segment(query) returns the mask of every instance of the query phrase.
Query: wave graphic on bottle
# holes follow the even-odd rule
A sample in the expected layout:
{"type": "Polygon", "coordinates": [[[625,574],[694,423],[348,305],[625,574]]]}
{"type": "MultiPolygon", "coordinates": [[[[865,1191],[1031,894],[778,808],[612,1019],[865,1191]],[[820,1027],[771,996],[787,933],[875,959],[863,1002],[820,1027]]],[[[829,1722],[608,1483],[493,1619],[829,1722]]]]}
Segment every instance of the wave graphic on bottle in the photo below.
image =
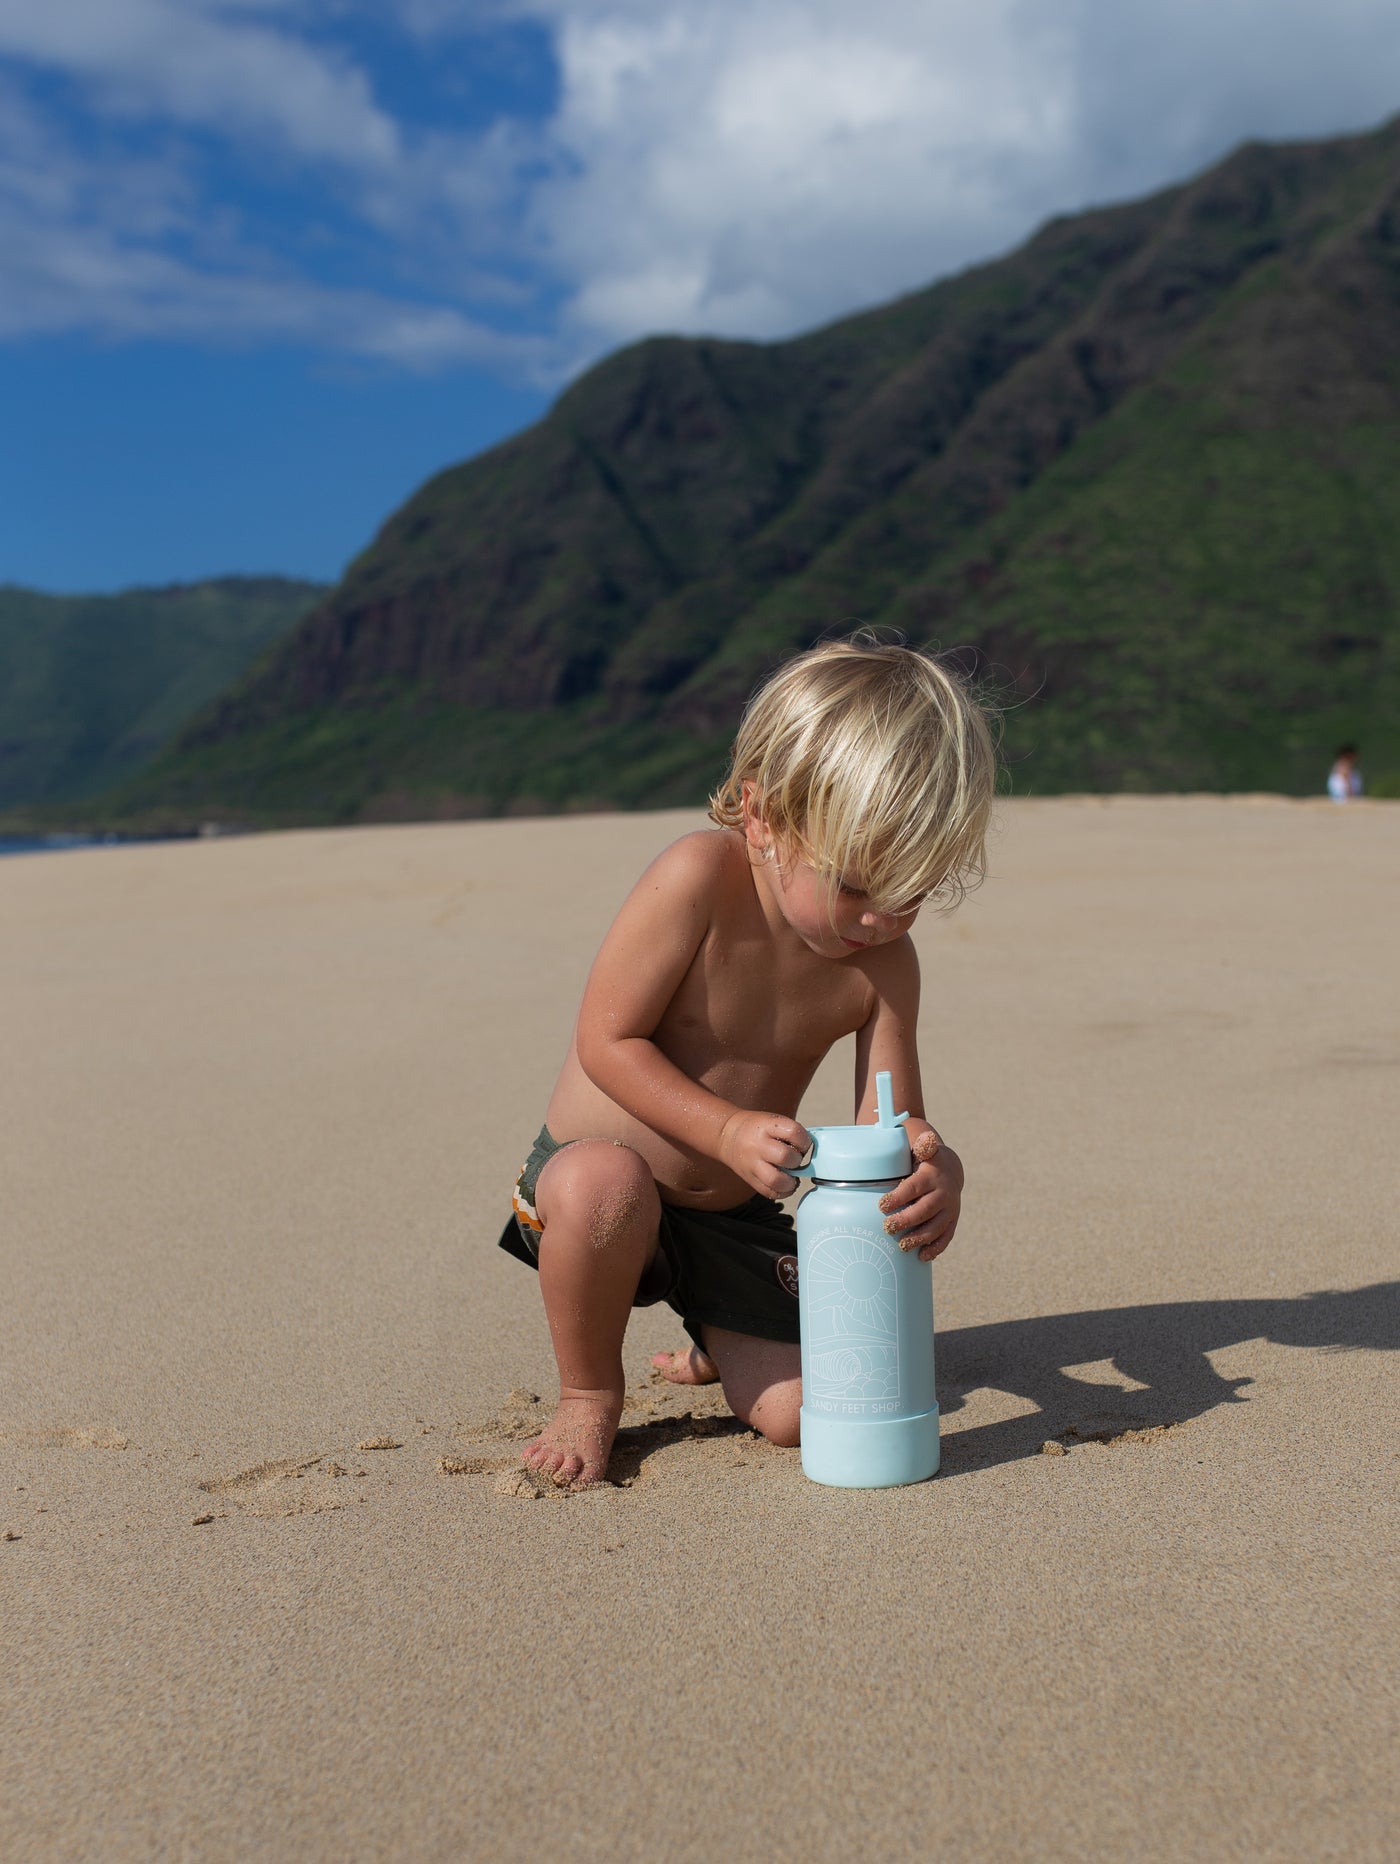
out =
{"type": "Polygon", "coordinates": [[[813,1246],[808,1269],[809,1324],[808,1366],[812,1397],[851,1401],[895,1399],[899,1394],[898,1283],[886,1250],[869,1237],[852,1234],[839,1234],[824,1238],[813,1246]]]}

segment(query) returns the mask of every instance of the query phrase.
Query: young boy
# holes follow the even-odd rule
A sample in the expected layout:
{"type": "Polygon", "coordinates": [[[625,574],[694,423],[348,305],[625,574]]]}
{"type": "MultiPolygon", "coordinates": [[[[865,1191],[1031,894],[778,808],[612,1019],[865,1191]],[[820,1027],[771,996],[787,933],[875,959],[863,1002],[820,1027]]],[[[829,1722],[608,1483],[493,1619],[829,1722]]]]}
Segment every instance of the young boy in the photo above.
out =
{"type": "Polygon", "coordinates": [[[654,1362],[677,1383],[721,1382],[736,1416],[777,1444],[796,1445],[801,1394],[793,1223],[776,1201],[790,1195],[811,1139],[794,1115],[819,1062],[840,1038],[855,1034],[855,1119],[875,1120],[875,1073],[888,1068],[918,1163],[884,1201],[887,1231],[928,1260],[948,1246],[959,1216],[962,1164],[924,1119],[916,1047],[920,973],[909,931],[925,900],[955,906],[969,878],[980,879],[997,762],[987,720],[959,681],[928,655],[859,638],[816,648],[779,668],[748,705],[727,779],[710,804],[716,828],[685,835],[652,863],[620,910],[591,969],[571,1045],[535,1146],[520,1175],[502,1247],[537,1267],[560,1378],[559,1408],[524,1460],[565,1486],[602,1480],[624,1401],[621,1346],[631,1307],[665,1300],[682,1316],[693,1345],[654,1362]]]}

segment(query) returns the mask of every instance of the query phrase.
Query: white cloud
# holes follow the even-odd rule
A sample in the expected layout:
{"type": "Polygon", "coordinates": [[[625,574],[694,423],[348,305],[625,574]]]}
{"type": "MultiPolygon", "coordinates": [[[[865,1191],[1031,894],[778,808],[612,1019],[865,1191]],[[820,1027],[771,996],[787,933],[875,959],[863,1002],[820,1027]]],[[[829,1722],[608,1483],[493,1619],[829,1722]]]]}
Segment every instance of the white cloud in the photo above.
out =
{"type": "Polygon", "coordinates": [[[0,84],[0,341],[78,332],[110,339],[171,339],[245,345],[266,342],[302,343],[424,371],[467,362],[524,374],[544,366],[554,349],[535,337],[503,333],[449,303],[417,301],[374,288],[326,287],[239,238],[236,224],[209,214],[190,178],[168,162],[79,154],[52,130],[12,86],[0,84]]]}
{"type": "Polygon", "coordinates": [[[713,31],[712,9],[697,6],[658,23],[568,19],[560,34],[566,97],[555,129],[574,160],[574,172],[542,192],[538,210],[557,261],[580,282],[573,309],[579,322],[608,335],[658,326],[771,335],[928,278],[953,254],[994,249],[1018,228],[1017,206],[997,184],[996,166],[1055,150],[1065,134],[1060,110],[1044,99],[1064,96],[1061,49],[1043,34],[1016,30],[1017,0],[983,0],[981,7],[928,8],[949,15],[942,37],[898,20],[857,28],[850,9],[770,4],[724,35],[713,31]]]}
{"type": "Polygon", "coordinates": [[[101,304],[100,334],[110,339],[169,339],[244,346],[267,342],[304,344],[383,361],[411,370],[433,370],[471,362],[514,374],[530,374],[548,364],[554,348],[533,337],[504,334],[448,306],[414,304],[371,291],[325,288],[293,275],[262,275],[252,269],[223,272],[124,240],[100,228],[37,230],[32,221],[11,216],[0,200],[0,242],[6,249],[7,292],[0,300],[0,342],[33,335],[94,331],[93,303],[101,304]]]}
{"type": "Polygon", "coordinates": [[[259,15],[298,10],[233,0],[0,0],[0,55],[62,72],[91,87],[100,105],[130,115],[155,114],[175,122],[265,139],[302,157],[332,161],[360,169],[381,169],[394,163],[400,153],[399,127],[374,101],[368,79],[347,57],[266,23],[259,15]]]}
{"type": "Polygon", "coordinates": [[[20,77],[0,103],[0,335],[47,329],[253,341],[290,338],[431,367],[465,358],[557,376],[615,343],[658,329],[775,337],[888,297],[1012,245],[1048,215],[1175,181],[1245,137],[1329,134],[1375,122],[1400,103],[1400,11],[1395,0],[853,0],[220,0],[0,0],[0,56],[20,77]],[[450,76],[488,54],[501,27],[547,33],[557,62],[559,100],[467,131],[442,126],[452,93],[424,78],[423,121],[389,105],[352,49],[396,29],[450,76]],[[22,80],[37,72],[67,79],[62,110],[23,101],[22,80]],[[290,203],[277,226],[227,176],[256,173],[259,195],[290,203]],[[545,328],[554,336],[502,334],[495,326],[545,328]]]}
{"type": "Polygon", "coordinates": [[[581,342],[608,343],[656,329],[775,336],[885,297],[1005,248],[1049,215],[1174,181],[1249,135],[1297,136],[1363,126],[1400,104],[1400,17],[1393,0],[1183,0],[1124,5],[1122,0],[841,0],[771,0],[750,9],[718,0],[522,0],[556,31],[564,94],[552,129],[562,161],[533,199],[533,230],[549,260],[573,287],[566,315],[581,342]]]}
{"type": "Polygon", "coordinates": [[[421,371],[471,363],[525,375],[545,365],[553,348],[529,337],[505,335],[448,306],[413,304],[369,291],[328,289],[294,276],[261,276],[256,271],[222,272],[124,241],[98,228],[37,233],[31,221],[11,222],[0,203],[0,241],[6,246],[9,289],[0,303],[0,340],[93,329],[92,302],[102,303],[101,333],[109,339],[169,339],[246,346],[266,342],[310,344],[421,371]]]}
{"type": "MultiPolygon", "coordinates": [[[[522,8],[516,0],[392,0],[397,19],[405,31],[427,40],[480,37],[529,15],[529,7],[522,8]]],[[[382,10],[383,0],[342,0],[342,4],[382,10]]]]}
{"type": "Polygon", "coordinates": [[[453,295],[453,284],[487,305],[518,302],[518,288],[452,239],[467,219],[485,225],[510,196],[519,156],[508,124],[475,138],[408,134],[375,104],[369,79],[342,53],[298,40],[293,30],[335,15],[336,0],[24,0],[0,0],[0,59],[17,71],[61,72],[91,96],[89,134],[73,134],[60,113],[46,119],[16,81],[0,85],[0,340],[54,332],[231,342],[294,341],[423,369],[473,361],[516,374],[541,368],[542,339],[495,328],[453,295]],[[267,179],[269,154],[292,159],[289,182],[318,171],[324,218],[349,217],[352,233],[341,238],[366,282],[333,286],[318,282],[236,201],[219,201],[206,191],[196,150],[169,133],[171,125],[211,135],[267,179]],[[162,155],[136,154],[122,136],[134,124],[162,132],[162,155]]]}

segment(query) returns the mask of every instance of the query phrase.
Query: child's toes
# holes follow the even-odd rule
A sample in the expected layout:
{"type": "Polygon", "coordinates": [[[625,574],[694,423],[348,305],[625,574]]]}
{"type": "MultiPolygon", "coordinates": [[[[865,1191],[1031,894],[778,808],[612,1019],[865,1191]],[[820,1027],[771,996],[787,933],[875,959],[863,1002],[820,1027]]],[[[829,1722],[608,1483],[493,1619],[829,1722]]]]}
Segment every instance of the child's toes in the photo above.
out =
{"type": "Polygon", "coordinates": [[[571,1478],[564,1473],[571,1463],[577,1469],[582,1467],[581,1459],[569,1456],[567,1452],[543,1442],[538,1442],[527,1447],[522,1456],[522,1462],[559,1483],[566,1482],[571,1478]]]}

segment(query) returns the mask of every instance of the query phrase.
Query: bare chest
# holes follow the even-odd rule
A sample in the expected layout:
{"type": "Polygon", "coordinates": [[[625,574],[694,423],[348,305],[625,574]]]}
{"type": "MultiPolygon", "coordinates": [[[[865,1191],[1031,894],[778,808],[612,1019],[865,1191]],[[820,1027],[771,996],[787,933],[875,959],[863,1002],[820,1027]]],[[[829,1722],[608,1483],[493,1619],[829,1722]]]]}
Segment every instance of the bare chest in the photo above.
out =
{"type": "Polygon", "coordinates": [[[721,1060],[767,1069],[816,1064],[838,1040],[861,1026],[868,1011],[870,984],[859,971],[812,956],[810,963],[779,962],[766,939],[707,940],[671,1001],[656,1033],[661,1046],[689,1062],[692,1072],[721,1060]]]}

